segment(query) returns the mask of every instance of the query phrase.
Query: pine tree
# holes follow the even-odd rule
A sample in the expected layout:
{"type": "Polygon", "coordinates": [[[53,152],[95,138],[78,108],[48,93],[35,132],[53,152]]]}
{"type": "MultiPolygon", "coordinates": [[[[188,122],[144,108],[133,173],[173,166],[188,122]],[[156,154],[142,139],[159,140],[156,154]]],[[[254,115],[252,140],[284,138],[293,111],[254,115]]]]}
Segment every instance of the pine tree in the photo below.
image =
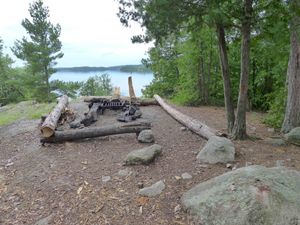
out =
{"type": "Polygon", "coordinates": [[[47,101],[50,101],[50,87],[49,80],[50,76],[54,73],[53,67],[56,63],[55,60],[63,57],[63,53],[61,51],[62,45],[59,39],[61,32],[61,28],[59,24],[54,26],[49,20],[49,10],[47,6],[44,6],[42,0],[38,0],[29,5],[29,12],[32,20],[26,18],[22,21],[22,25],[25,29],[29,37],[29,39],[23,36],[22,40],[17,40],[14,47],[12,49],[13,53],[20,59],[26,61],[27,65],[32,73],[38,80],[39,87],[36,87],[43,93],[38,93],[45,96],[47,101]]]}

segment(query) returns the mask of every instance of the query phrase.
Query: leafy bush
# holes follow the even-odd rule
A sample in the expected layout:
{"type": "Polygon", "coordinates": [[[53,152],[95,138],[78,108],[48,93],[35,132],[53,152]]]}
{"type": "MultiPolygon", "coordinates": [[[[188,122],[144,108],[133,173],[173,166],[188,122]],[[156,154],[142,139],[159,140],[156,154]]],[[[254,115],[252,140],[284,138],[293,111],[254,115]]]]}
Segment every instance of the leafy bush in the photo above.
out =
{"type": "Polygon", "coordinates": [[[59,80],[54,80],[50,82],[51,90],[60,95],[66,95],[72,98],[74,98],[78,96],[79,92],[82,87],[84,83],[82,82],[71,82],[73,81],[66,82],[59,80]]]}
{"type": "Polygon", "coordinates": [[[110,95],[112,94],[112,87],[111,80],[108,74],[103,74],[99,76],[96,76],[98,75],[89,78],[82,86],[80,90],[80,95],[86,96],[91,95],[101,96],[110,95]]]}

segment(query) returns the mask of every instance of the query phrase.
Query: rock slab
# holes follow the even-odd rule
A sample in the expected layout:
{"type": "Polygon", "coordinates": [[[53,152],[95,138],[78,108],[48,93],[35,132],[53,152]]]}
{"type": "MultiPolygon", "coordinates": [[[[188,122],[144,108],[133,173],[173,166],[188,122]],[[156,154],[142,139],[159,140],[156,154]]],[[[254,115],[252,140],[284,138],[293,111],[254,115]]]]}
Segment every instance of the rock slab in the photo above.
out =
{"type": "Polygon", "coordinates": [[[152,185],[151,186],[140,189],[138,193],[143,196],[149,197],[153,197],[158,195],[162,193],[162,192],[165,188],[165,185],[163,181],[161,181],[163,180],[159,181],[152,185]]]}
{"type": "Polygon", "coordinates": [[[129,165],[148,164],[155,160],[154,159],[162,153],[162,148],[160,145],[156,144],[154,144],[154,145],[133,151],[128,154],[125,160],[125,165],[129,165]]]}
{"type": "Polygon", "coordinates": [[[221,163],[225,163],[234,161],[235,153],[235,148],[233,143],[228,139],[223,137],[213,136],[211,137],[210,137],[208,141],[201,151],[198,153],[197,158],[200,162],[208,163],[212,164],[221,163]]]}
{"type": "Polygon", "coordinates": [[[263,141],[267,144],[271,145],[275,147],[285,146],[287,145],[286,141],[280,138],[268,138],[263,141]]]}
{"type": "Polygon", "coordinates": [[[285,140],[290,143],[293,144],[300,146],[300,127],[297,127],[293,129],[288,133],[284,135],[285,140]]]}
{"type": "Polygon", "coordinates": [[[154,136],[152,130],[144,130],[142,131],[141,131],[138,137],[138,141],[142,143],[153,143],[154,141],[154,136]]]}
{"type": "Polygon", "coordinates": [[[269,168],[261,166],[248,166],[229,172],[197,185],[193,188],[184,194],[181,200],[183,206],[189,213],[193,219],[197,224],[222,225],[222,224],[239,225],[293,225],[300,224],[300,172],[287,169],[283,167],[269,168]]]}

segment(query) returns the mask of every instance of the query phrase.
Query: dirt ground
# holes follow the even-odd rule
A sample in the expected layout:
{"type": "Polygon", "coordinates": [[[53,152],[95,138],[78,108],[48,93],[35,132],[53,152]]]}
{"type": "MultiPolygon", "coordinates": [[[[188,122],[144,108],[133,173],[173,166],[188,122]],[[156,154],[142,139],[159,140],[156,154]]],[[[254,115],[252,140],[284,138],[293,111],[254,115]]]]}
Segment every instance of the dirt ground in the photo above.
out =
{"type": "MultiPolygon", "coordinates": [[[[181,131],[182,126],[157,106],[142,107],[143,119],[150,120],[153,125],[152,129],[157,143],[163,146],[163,155],[157,158],[154,163],[146,166],[142,165],[129,167],[132,173],[126,177],[120,177],[115,174],[124,167],[123,160],[130,151],[148,146],[137,142],[135,134],[118,135],[57,144],[49,144],[41,146],[39,139],[38,121],[21,121],[5,127],[0,127],[0,224],[37,224],[41,225],[52,224],[69,224],[130,225],[189,224],[188,218],[183,210],[177,210],[182,194],[194,185],[231,170],[222,164],[212,165],[203,165],[196,161],[196,154],[205,145],[206,141],[189,131],[181,131]],[[166,188],[159,196],[151,198],[142,197],[137,194],[141,181],[146,187],[160,180],[165,180],[166,188]],[[189,180],[179,180],[175,178],[185,172],[190,174],[194,177],[189,180]],[[111,180],[106,183],[102,181],[102,176],[110,176],[111,180]]],[[[259,164],[270,167],[275,166],[277,160],[283,160],[284,165],[293,169],[300,170],[300,147],[293,146],[275,147],[265,143],[264,138],[277,135],[267,130],[269,129],[261,123],[262,114],[253,112],[248,114],[248,133],[252,138],[245,141],[234,141],[236,149],[236,161],[232,164],[242,168],[246,163],[259,164]]],[[[226,130],[224,108],[211,107],[176,107],[181,111],[219,130],[226,130]]],[[[101,125],[115,121],[116,112],[107,112],[96,124],[101,125]]],[[[86,109],[80,102],[72,106],[80,111],[86,109]]]]}

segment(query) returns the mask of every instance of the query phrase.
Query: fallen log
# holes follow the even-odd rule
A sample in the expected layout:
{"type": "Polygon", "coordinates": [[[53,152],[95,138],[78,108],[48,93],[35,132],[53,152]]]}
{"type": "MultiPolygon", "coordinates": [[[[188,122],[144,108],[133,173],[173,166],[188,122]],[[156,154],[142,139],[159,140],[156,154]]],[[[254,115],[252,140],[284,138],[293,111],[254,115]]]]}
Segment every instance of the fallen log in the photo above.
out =
{"type": "Polygon", "coordinates": [[[214,129],[209,127],[203,123],[198,120],[195,119],[180,112],[169,105],[158,95],[154,95],[154,97],[161,107],[175,119],[182,124],[195,133],[201,136],[206,139],[208,139],[212,136],[227,136],[224,134],[219,132],[214,129]]]}
{"type": "MultiPolygon", "coordinates": [[[[146,106],[155,105],[159,105],[157,101],[153,98],[136,98],[136,102],[135,103],[140,106],[146,106]]],[[[110,100],[115,99],[111,96],[84,96],[83,99],[84,102],[98,102],[104,99],[110,100]]],[[[119,99],[122,101],[129,101],[130,103],[130,97],[120,97],[119,99]]]]}
{"type": "Polygon", "coordinates": [[[60,131],[56,131],[54,135],[50,137],[46,138],[44,137],[39,140],[43,143],[52,143],[59,142],[76,140],[88,138],[92,138],[96,137],[112,135],[128,133],[135,133],[137,134],[144,130],[151,129],[151,124],[148,122],[133,122],[135,123],[123,124],[118,124],[100,127],[85,128],[77,130],[60,131]]]}
{"type": "Polygon", "coordinates": [[[46,118],[41,127],[41,131],[43,136],[45,137],[49,137],[53,135],[57,126],[57,123],[61,115],[67,106],[68,104],[68,96],[64,95],[59,99],[58,103],[54,109],[52,111],[46,118]]]}

